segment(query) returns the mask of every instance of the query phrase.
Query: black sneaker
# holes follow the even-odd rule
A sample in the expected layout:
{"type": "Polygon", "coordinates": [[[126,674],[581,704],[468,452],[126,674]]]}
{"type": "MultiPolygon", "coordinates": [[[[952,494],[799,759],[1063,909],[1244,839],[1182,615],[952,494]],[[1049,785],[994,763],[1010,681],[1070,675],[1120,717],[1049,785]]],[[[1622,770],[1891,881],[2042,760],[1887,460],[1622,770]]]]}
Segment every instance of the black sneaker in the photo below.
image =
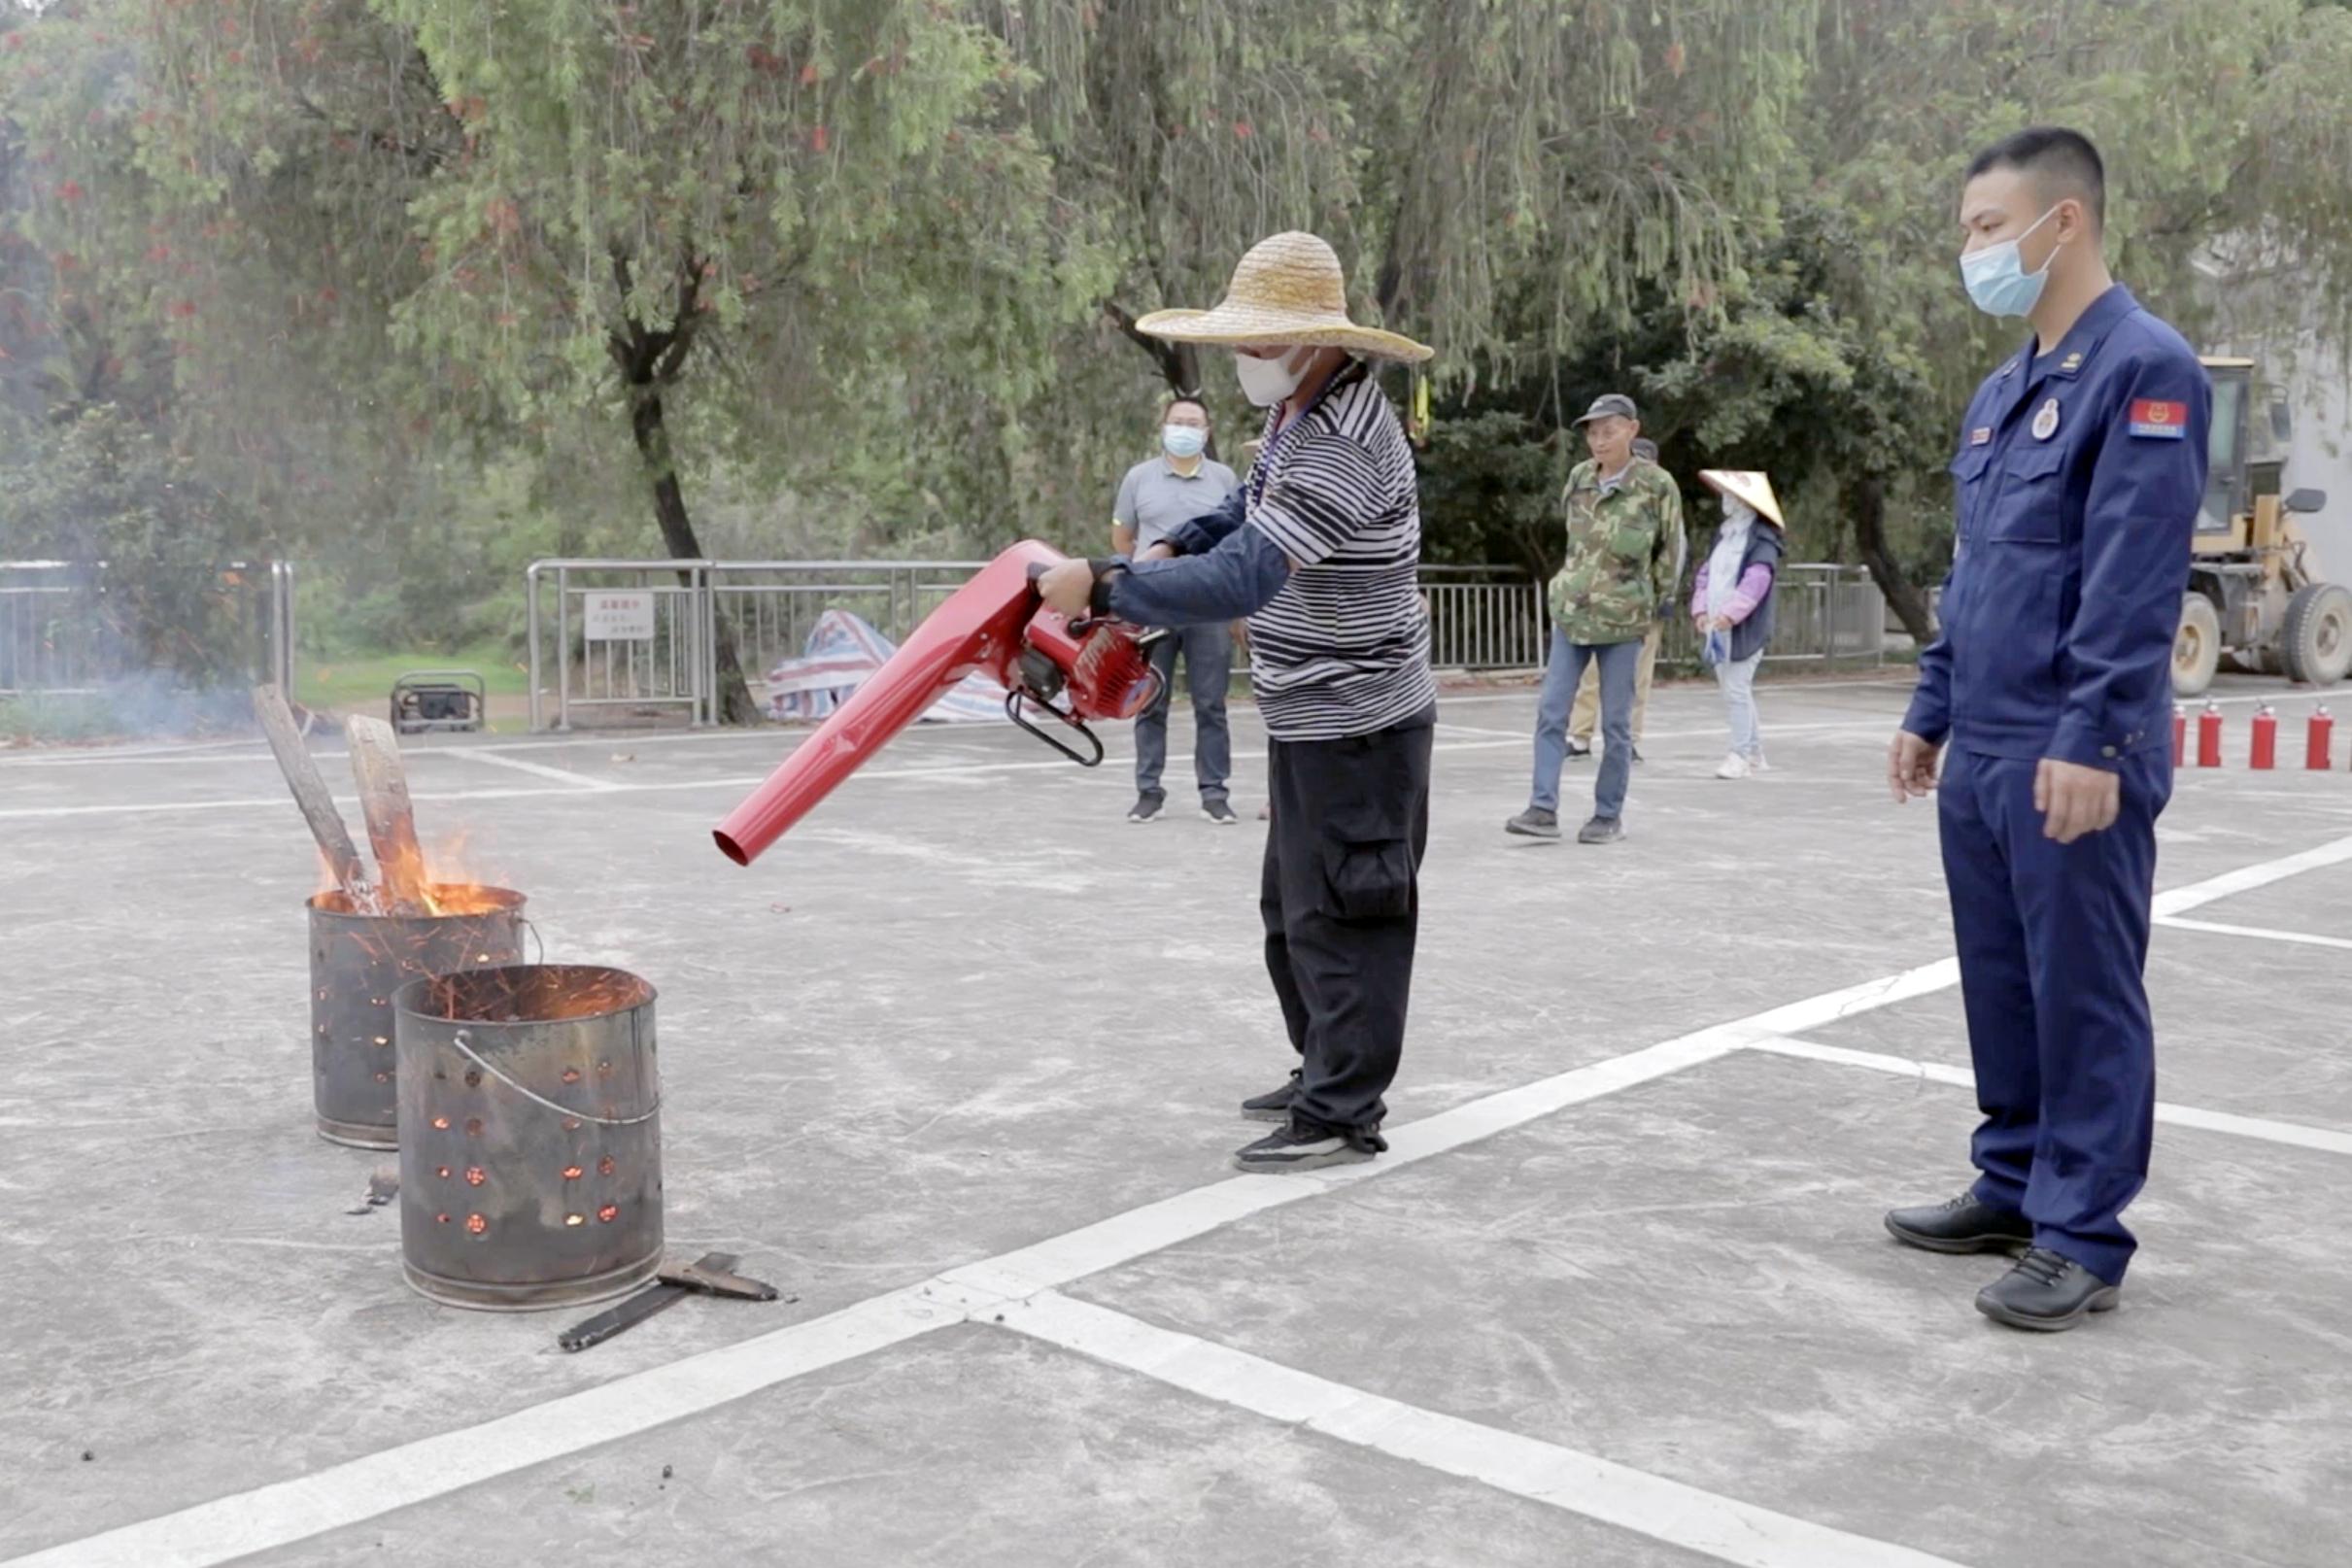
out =
{"type": "Polygon", "coordinates": [[[1981,1289],[1975,1301],[1979,1311],[2009,1327],[2042,1332],[2069,1330],[2090,1313],[2111,1311],[2118,1305],[2120,1291],[2079,1263],[2049,1248],[2030,1247],[2004,1278],[1981,1289]]]}
{"type": "Polygon", "coordinates": [[[1291,1104],[1297,1095],[1303,1073],[1294,1068],[1285,1083],[1274,1091],[1244,1100],[1242,1104],[1242,1114],[1244,1119],[1267,1122],[1288,1122],[1291,1104]]]}
{"type": "Polygon", "coordinates": [[[1577,841],[1581,844],[1607,844],[1621,840],[1624,835],[1620,819],[1594,816],[1579,832],[1577,841]]]}
{"type": "Polygon", "coordinates": [[[1219,800],[1204,801],[1201,810],[1202,817],[1210,823],[1220,826],[1238,825],[1239,818],[1227,801],[1219,800]]]}
{"type": "Polygon", "coordinates": [[[1890,1235],[1911,1246],[1946,1254],[1968,1254],[1989,1251],[2014,1251],[2030,1244],[2033,1234],[2032,1223],[2017,1210],[1999,1209],[1980,1201],[1971,1189],[1941,1204],[1891,1210],[1883,1218],[1890,1235]]]}
{"type": "Polygon", "coordinates": [[[1166,802],[1163,795],[1142,794],[1127,815],[1129,823],[1145,824],[1161,820],[1166,802]]]}
{"type": "Polygon", "coordinates": [[[1340,1164],[1368,1162],[1388,1147],[1377,1129],[1332,1129],[1306,1121],[1293,1113],[1282,1127],[1233,1155],[1233,1165],[1242,1171],[1262,1174],[1292,1174],[1340,1164]]]}
{"type": "Polygon", "coordinates": [[[1646,760],[1638,745],[1634,745],[1629,748],[1632,763],[1639,765],[1645,762],[1646,760]]]}
{"type": "Polygon", "coordinates": [[[1592,757],[1593,748],[1589,742],[1572,738],[1566,743],[1565,755],[1568,760],[1584,760],[1592,757]]]}
{"type": "Polygon", "coordinates": [[[1506,832],[1517,835],[1551,839],[1556,839],[1561,835],[1556,811],[1531,806],[1506,822],[1506,832]]]}

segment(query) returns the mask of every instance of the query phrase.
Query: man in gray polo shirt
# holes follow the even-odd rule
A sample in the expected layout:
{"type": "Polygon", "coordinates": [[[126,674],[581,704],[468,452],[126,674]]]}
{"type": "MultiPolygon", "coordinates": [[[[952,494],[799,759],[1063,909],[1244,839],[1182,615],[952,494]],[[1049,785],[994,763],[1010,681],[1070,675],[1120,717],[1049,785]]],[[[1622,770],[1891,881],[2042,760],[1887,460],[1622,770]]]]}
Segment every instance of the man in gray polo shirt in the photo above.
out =
{"type": "MultiPolygon", "coordinates": [[[[1163,681],[1160,698],[1136,721],[1138,800],[1128,815],[1130,822],[1146,823],[1160,819],[1167,800],[1161,781],[1166,759],[1168,723],[1177,654],[1182,652],[1196,723],[1195,764],[1204,818],[1217,825],[1233,825],[1237,819],[1229,801],[1230,741],[1226,701],[1234,658],[1229,627],[1214,624],[1173,629],[1152,644],[1151,659],[1163,681]]],[[[1163,411],[1159,435],[1161,454],[1131,468],[1123,478],[1113,509],[1112,535],[1115,554],[1133,559],[1164,543],[1191,520],[1216,511],[1240,486],[1232,469],[1203,455],[1210,424],[1202,402],[1176,397],[1163,411]]]]}

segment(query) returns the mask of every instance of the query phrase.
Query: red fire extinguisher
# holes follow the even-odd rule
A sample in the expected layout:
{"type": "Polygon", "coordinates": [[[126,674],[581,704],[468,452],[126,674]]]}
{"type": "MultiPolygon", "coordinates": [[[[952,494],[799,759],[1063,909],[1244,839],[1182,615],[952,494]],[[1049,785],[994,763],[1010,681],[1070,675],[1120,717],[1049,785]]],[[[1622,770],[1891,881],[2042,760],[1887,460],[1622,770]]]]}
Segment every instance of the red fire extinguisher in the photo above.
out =
{"type": "Polygon", "coordinates": [[[2278,723],[2270,704],[2264,703],[2252,721],[2250,766],[2255,770],[2270,770],[2275,768],[2278,723]]]}
{"type": "Polygon", "coordinates": [[[2176,768],[2184,765],[2186,761],[2187,718],[2185,707],[2176,702],[2172,714],[2172,764],[2176,768]]]}
{"type": "Polygon", "coordinates": [[[2217,767],[2221,766],[2221,749],[2223,719],[2217,703],[2210,699],[2198,719],[2198,748],[2197,765],[2200,767],[2217,767]]]}
{"type": "Polygon", "coordinates": [[[2324,771],[2328,769],[2332,754],[2333,720],[2326,705],[2322,702],[2310,717],[2307,730],[2307,743],[2306,769],[2324,771]]]}

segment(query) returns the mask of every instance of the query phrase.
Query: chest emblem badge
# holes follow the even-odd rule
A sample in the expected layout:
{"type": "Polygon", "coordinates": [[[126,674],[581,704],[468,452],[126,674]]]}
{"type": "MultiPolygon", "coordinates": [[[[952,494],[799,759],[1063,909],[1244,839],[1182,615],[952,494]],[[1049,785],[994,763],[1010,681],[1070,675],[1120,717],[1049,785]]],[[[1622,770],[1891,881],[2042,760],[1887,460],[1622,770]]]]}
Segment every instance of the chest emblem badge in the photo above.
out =
{"type": "Polygon", "coordinates": [[[2060,407],[2057,399],[2053,397],[2046,401],[2036,413],[2030,425],[2030,432],[2036,441],[2047,441],[2057,433],[2060,426],[2060,407]]]}

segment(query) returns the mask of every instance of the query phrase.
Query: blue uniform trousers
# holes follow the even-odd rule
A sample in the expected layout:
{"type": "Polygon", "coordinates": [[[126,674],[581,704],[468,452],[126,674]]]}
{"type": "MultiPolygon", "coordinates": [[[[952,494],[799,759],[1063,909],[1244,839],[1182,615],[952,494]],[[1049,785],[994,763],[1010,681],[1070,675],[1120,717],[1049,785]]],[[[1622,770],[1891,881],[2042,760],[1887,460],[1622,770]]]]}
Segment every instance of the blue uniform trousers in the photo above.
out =
{"type": "Polygon", "coordinates": [[[2171,793],[2171,764],[2166,750],[2141,750],[2119,759],[2121,810],[2114,826],[2062,846],[2046,837],[2032,800],[2037,762],[1953,750],[1939,791],[1939,822],[1982,1123],[1972,1142],[1978,1198],[2023,1213],[2033,1224],[2036,1244],[2073,1259],[2109,1283],[2121,1283],[2136,1243],[2119,1216],[2144,1184],[2149,1165],[2155,1090],[2153,1034],[2144,981],[2156,859],[2155,825],[2171,793]]]}

